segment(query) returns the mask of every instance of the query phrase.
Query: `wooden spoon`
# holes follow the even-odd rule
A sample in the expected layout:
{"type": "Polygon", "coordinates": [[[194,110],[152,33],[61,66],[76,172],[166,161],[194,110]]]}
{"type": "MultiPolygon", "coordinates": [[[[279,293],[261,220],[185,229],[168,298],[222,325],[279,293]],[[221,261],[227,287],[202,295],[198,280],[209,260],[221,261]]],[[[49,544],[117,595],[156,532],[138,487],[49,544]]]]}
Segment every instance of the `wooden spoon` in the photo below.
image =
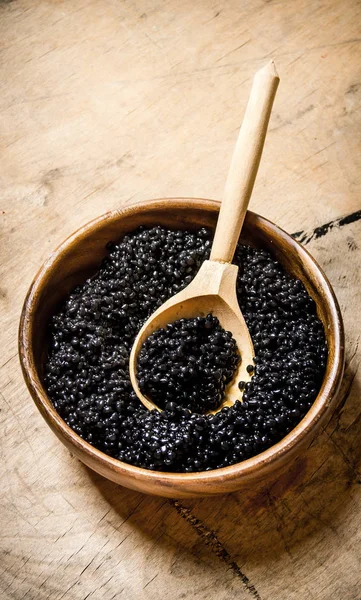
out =
{"type": "Polygon", "coordinates": [[[221,325],[225,330],[231,331],[241,356],[241,360],[232,382],[227,387],[223,403],[216,412],[240,399],[242,394],[238,386],[239,381],[249,381],[252,375],[247,369],[248,365],[253,365],[254,349],[248,329],[238,304],[236,286],[238,266],[231,264],[239,237],[253,188],[260,161],[271,111],[279,80],[273,60],[255,74],[252,89],[232,159],[227,179],[211,252],[210,259],[204,262],[194,279],[187,287],[167,301],[153,313],[140,330],[133,345],[130,357],[130,377],[134,391],[145,406],[150,410],[154,409],[161,410],[153,402],[142,394],[139,388],[136,374],[138,354],[145,340],[155,331],[181,318],[193,318],[211,313],[218,318],[221,325]]]}

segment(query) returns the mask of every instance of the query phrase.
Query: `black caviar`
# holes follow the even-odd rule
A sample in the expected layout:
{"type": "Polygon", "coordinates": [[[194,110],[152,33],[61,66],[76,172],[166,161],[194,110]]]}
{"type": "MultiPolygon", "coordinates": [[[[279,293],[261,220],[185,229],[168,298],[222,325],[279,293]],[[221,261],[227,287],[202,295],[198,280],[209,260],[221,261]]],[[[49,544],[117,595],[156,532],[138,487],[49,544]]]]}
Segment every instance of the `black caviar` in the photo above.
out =
{"type": "Polygon", "coordinates": [[[118,244],[108,243],[109,256],[105,258],[97,274],[75,288],[51,320],[49,327],[50,344],[44,379],[49,396],[58,412],[68,425],[86,441],[115,458],[148,469],[179,472],[210,470],[240,462],[266,449],[286,435],[301,419],[311,406],[321,385],[327,358],[327,349],[322,325],[316,314],[315,304],[299,280],[291,278],[266,251],[238,245],[233,262],[240,266],[237,284],[238,300],[251,334],[255,351],[255,373],[243,392],[243,401],[212,415],[190,413],[187,408],[169,403],[163,412],[146,410],[133,392],[128,373],[128,361],[133,341],[141,326],[157,307],[188,284],[210,252],[212,234],[204,228],[196,232],[173,231],[160,227],[140,229],[126,236],[118,244]]]}
{"type": "Polygon", "coordinates": [[[137,368],[137,377],[140,390],[160,408],[171,410],[178,405],[202,414],[218,408],[224,399],[225,387],[232,379],[240,359],[236,343],[231,332],[226,331],[220,326],[218,318],[209,314],[204,318],[181,319],[170,324],[164,329],[159,329],[146,339],[139,353],[137,368]]]}

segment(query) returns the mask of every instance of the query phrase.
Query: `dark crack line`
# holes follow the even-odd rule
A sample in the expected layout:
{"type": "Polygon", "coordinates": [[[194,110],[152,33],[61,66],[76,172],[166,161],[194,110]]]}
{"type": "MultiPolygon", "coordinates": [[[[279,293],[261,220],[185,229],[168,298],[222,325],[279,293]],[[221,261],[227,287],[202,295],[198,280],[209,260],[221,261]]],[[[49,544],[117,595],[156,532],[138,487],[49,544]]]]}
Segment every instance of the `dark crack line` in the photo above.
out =
{"type": "Polygon", "coordinates": [[[317,227],[311,231],[306,231],[302,230],[294,233],[291,236],[301,243],[305,245],[313,240],[321,238],[330,232],[333,228],[340,228],[346,225],[354,223],[361,220],[361,210],[355,212],[345,216],[339,218],[317,227]]]}
{"type": "Polygon", "coordinates": [[[180,516],[189,524],[208,547],[227,565],[237,577],[241,579],[245,589],[252,595],[255,600],[262,600],[254,585],[251,584],[247,576],[242,571],[236,562],[231,557],[218,538],[215,532],[208,528],[203,522],[193,515],[190,509],[181,504],[178,500],[170,499],[169,502],[175,509],[180,516]]]}

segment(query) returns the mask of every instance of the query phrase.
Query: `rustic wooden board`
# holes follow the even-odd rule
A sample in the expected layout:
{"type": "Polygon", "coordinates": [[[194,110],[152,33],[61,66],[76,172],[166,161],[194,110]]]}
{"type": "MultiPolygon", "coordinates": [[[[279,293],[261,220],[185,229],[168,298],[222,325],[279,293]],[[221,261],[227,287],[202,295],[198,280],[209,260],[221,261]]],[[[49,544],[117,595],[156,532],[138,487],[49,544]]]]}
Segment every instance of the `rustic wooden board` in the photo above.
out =
{"type": "Polygon", "coordinates": [[[248,1],[82,0],[4,0],[0,1],[1,260],[1,386],[0,597],[6,599],[145,599],[168,598],[294,600],[359,600],[361,596],[361,424],[359,350],[361,210],[361,67],[361,3],[350,0],[248,1]],[[22,381],[17,355],[17,328],[22,302],[33,275],[47,254],[78,226],[105,210],[152,197],[186,195],[219,198],[254,71],[273,56],[282,79],[251,207],[299,237],[324,268],[337,293],[345,319],[347,342],[347,368],[343,385],[344,405],[312,446],[279,480],[228,497],[180,502],[148,497],[117,487],[84,468],[58,443],[37,412],[22,381]]]}

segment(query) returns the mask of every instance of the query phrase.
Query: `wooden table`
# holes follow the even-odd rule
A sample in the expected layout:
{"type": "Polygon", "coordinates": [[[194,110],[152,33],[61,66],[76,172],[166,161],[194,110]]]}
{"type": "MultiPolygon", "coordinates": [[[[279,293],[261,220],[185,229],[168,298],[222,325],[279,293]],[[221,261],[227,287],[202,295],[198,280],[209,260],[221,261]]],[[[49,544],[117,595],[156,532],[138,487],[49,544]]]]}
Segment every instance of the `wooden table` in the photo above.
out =
{"type": "Polygon", "coordinates": [[[350,0],[273,0],[78,0],[1,0],[0,9],[1,226],[3,230],[1,258],[1,522],[0,599],[124,599],[291,600],[359,600],[361,596],[361,477],[360,468],[361,430],[360,381],[358,343],[360,324],[361,138],[360,134],[361,68],[361,3],[350,0]],[[49,252],[77,227],[102,212],[133,202],[164,196],[201,196],[219,199],[253,75],[272,56],[282,77],[251,208],[296,234],[325,269],[340,301],[347,333],[347,368],[343,385],[343,407],[306,453],[279,479],[241,493],[218,498],[180,502],[148,497],[120,488],[84,468],[53,436],[31,401],[21,375],[17,353],[17,328],[23,299],[34,274],[49,252]]]}

